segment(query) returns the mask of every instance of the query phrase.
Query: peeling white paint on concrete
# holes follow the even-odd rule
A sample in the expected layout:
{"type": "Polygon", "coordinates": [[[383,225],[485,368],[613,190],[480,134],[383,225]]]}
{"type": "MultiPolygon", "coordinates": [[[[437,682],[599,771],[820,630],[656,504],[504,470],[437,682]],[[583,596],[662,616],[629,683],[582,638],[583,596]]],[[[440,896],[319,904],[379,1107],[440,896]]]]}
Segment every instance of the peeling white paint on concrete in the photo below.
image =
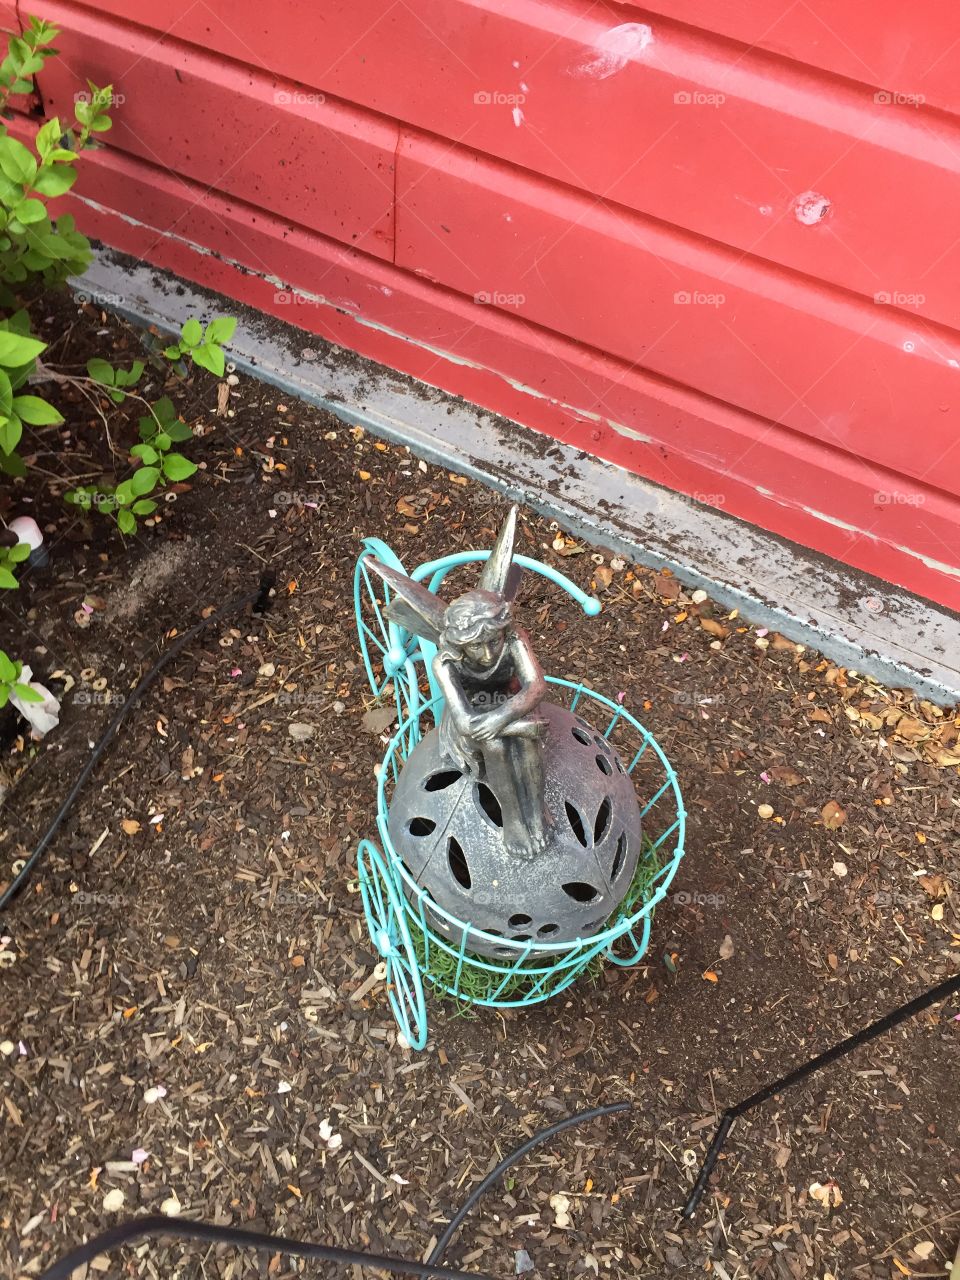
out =
{"type": "Polygon", "coordinates": [[[569,69],[569,74],[577,78],[604,80],[623,70],[630,62],[638,58],[653,42],[653,32],[649,25],[641,23],[625,23],[603,32],[592,45],[587,48],[581,61],[569,69]]]}

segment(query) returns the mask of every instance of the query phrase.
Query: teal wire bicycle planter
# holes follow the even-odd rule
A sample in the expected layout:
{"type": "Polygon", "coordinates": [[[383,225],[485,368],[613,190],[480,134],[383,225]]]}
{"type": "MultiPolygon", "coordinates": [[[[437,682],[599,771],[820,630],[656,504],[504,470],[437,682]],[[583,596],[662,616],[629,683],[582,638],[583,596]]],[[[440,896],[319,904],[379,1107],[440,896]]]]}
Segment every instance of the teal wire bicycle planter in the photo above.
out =
{"type": "MultiPolygon", "coordinates": [[[[395,699],[399,722],[378,769],[377,825],[380,847],[370,840],[362,841],[358,852],[359,886],[370,937],[383,962],[389,1003],[403,1038],[414,1049],[423,1049],[427,1040],[426,988],[466,1005],[515,1008],[535,1005],[563,992],[581,975],[608,962],[624,968],[639,963],[648,948],[653,915],[675,876],[684,851],[685,813],[676,773],[654,736],[624,707],[582,683],[546,676],[552,698],[579,716],[614,747],[638,793],[644,837],[643,849],[630,889],[599,933],[556,943],[537,937],[521,940],[485,931],[441,906],[413,876],[389,837],[389,804],[404,762],[442,714],[443,701],[431,677],[432,647],[383,617],[385,590],[378,594],[361,559],[357,571],[357,620],[366,671],[375,696],[395,699]]],[[[410,577],[435,587],[456,565],[484,560],[489,552],[466,552],[421,566],[410,577]]],[[[546,577],[575,598],[590,616],[599,612],[599,604],[550,566],[516,557],[522,567],[546,577]]],[[[382,558],[386,545],[369,539],[364,548],[382,558]]]]}

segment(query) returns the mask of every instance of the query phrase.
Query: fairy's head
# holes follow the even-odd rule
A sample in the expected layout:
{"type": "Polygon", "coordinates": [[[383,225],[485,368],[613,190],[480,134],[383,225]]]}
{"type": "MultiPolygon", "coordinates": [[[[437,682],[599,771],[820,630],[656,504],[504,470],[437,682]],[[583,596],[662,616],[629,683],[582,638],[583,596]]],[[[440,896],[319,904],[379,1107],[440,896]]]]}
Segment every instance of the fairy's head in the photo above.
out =
{"type": "Polygon", "coordinates": [[[476,670],[488,669],[496,664],[503,650],[511,623],[511,611],[509,602],[497,594],[477,588],[464,594],[451,603],[444,612],[441,650],[444,656],[456,660],[464,660],[476,670]]]}

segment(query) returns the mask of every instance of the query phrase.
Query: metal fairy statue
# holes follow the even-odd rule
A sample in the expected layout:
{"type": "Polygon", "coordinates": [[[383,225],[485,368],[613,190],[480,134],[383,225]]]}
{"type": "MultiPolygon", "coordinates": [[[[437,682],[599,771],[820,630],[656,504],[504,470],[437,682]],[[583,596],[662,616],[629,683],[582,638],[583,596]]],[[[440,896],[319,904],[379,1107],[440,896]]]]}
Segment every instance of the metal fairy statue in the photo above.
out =
{"type": "Polygon", "coordinates": [[[385,612],[392,621],[438,646],[432,669],[446,701],[440,727],[441,753],[466,774],[485,781],[500,805],[505,848],[517,856],[530,858],[541,852],[547,842],[542,744],[546,721],[536,712],[548,689],[526,633],[513,623],[511,605],[521,575],[512,562],[517,510],[512,507],[474,589],[446,604],[422,585],[368,557],[365,564],[383,577],[393,593],[385,612]]]}

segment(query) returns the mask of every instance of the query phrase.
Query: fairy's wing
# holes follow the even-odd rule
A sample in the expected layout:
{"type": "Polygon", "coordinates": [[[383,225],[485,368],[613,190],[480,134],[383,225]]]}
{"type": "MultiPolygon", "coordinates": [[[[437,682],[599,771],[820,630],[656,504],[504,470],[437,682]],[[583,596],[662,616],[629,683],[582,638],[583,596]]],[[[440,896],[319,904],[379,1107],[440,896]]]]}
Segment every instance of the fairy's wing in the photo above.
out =
{"type": "Polygon", "coordinates": [[[386,617],[408,631],[436,645],[439,641],[445,608],[444,602],[436,595],[404,574],[391,569],[371,555],[364,558],[365,566],[380,575],[389,588],[389,602],[384,610],[386,617]]]}
{"type": "Polygon", "coordinates": [[[519,585],[521,570],[513,564],[513,552],[518,508],[512,505],[499,532],[497,539],[485,564],[478,583],[478,589],[488,591],[508,600],[513,598],[519,585]]]}

